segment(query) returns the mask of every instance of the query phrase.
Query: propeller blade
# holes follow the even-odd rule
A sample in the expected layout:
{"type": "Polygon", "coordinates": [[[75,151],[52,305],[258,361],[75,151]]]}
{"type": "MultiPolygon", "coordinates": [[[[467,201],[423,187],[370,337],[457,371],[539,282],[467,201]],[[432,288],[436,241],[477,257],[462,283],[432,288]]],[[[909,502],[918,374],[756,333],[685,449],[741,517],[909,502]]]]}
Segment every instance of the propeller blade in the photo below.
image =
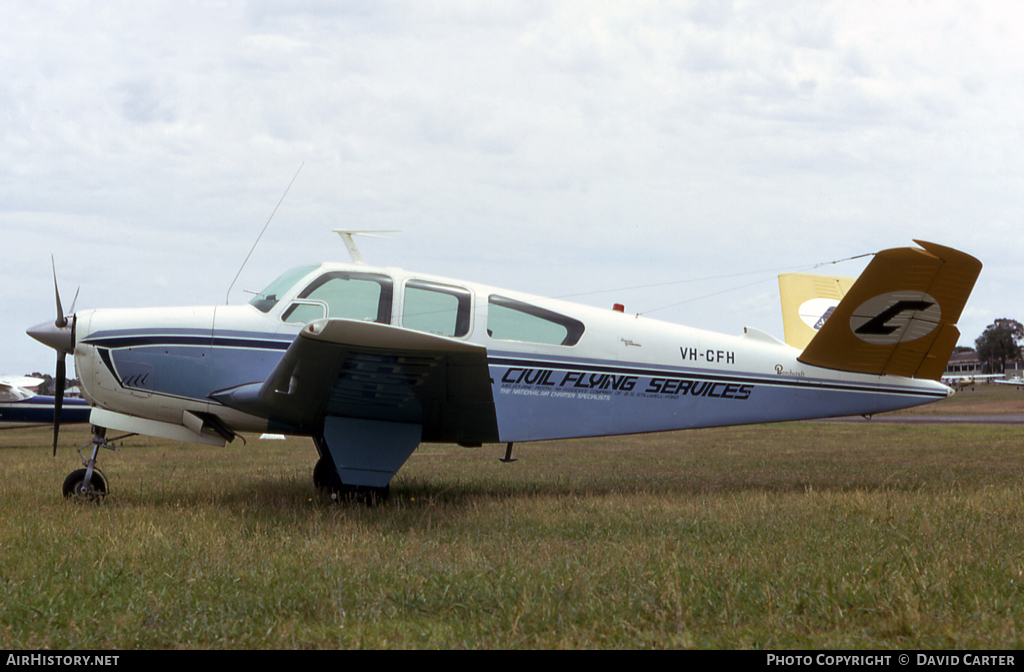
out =
{"type": "Polygon", "coordinates": [[[76,289],[76,293],[74,297],[68,314],[73,316],[75,312],[75,308],[80,291],[80,286],[76,289]]]}
{"type": "Polygon", "coordinates": [[[51,260],[53,271],[55,291],[57,312],[57,317],[54,325],[59,328],[65,327],[67,323],[67,319],[64,315],[61,302],[60,297],[53,255],[51,255],[51,260]]]}
{"type": "Polygon", "coordinates": [[[64,314],[59,289],[54,258],[51,253],[51,262],[53,269],[54,285],[57,316],[52,325],[48,322],[37,325],[27,330],[28,335],[57,351],[56,381],[54,399],[53,453],[55,457],[61,421],[64,394],[67,380],[66,375],[66,355],[75,353],[75,328],[77,320],[74,314],[74,309],[78,296],[77,290],[72,305],[70,318],[64,314]]]}
{"type": "Polygon", "coordinates": [[[58,353],[56,372],[56,386],[54,398],[54,423],[53,446],[53,454],[55,457],[59,433],[62,412],[63,398],[66,382],[66,363],[64,353],[58,353]]]}

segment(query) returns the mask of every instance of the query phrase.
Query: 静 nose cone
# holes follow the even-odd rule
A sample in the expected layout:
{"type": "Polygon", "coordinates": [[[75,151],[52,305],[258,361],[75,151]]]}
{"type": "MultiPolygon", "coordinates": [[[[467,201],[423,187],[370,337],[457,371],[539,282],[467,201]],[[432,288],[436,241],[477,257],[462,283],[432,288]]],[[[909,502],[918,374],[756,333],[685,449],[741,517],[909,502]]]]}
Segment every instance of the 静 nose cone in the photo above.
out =
{"type": "Polygon", "coordinates": [[[73,322],[68,322],[67,326],[61,327],[57,327],[53,321],[48,321],[35,326],[27,330],[27,334],[36,340],[60,352],[72,354],[75,346],[74,339],[73,322]]]}

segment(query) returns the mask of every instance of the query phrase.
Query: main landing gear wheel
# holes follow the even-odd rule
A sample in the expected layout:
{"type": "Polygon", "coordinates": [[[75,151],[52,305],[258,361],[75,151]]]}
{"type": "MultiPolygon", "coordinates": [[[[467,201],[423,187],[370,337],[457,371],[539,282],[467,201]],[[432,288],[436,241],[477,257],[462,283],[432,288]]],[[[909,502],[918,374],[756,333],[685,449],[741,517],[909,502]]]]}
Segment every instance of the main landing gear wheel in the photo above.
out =
{"type": "Polygon", "coordinates": [[[383,487],[378,487],[346,484],[342,482],[333,461],[329,458],[321,456],[318,460],[313,470],[313,479],[315,487],[325,492],[336,502],[357,502],[369,505],[385,502],[390,496],[390,484],[383,487]]]}
{"type": "Polygon", "coordinates": [[[341,482],[332,460],[320,456],[313,469],[313,481],[316,488],[322,490],[330,487],[335,480],[339,486],[341,482]]]}
{"type": "Polygon", "coordinates": [[[107,485],[103,476],[97,470],[93,471],[89,484],[85,487],[87,468],[81,468],[68,475],[63,484],[62,491],[65,498],[86,502],[99,502],[108,494],[107,485]]]}

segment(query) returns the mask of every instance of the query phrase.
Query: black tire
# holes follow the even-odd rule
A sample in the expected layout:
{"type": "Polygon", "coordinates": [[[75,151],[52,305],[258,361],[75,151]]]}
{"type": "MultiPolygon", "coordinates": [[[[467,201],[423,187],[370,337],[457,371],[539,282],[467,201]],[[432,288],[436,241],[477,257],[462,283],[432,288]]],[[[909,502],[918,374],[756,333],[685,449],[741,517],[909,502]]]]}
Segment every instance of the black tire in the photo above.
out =
{"type": "Polygon", "coordinates": [[[316,463],[313,470],[313,481],[316,488],[321,490],[329,488],[335,482],[340,486],[340,479],[337,475],[337,472],[333,462],[330,458],[320,457],[316,463]]]}
{"type": "Polygon", "coordinates": [[[332,459],[328,457],[321,457],[313,468],[313,481],[316,488],[326,493],[333,500],[337,502],[356,502],[370,505],[382,503],[388,500],[390,493],[390,484],[383,487],[364,486],[346,484],[342,482],[332,459]]]}
{"type": "Polygon", "coordinates": [[[75,471],[68,475],[63,484],[62,489],[63,496],[68,499],[74,499],[85,502],[99,502],[106,496],[108,491],[106,482],[99,471],[94,469],[88,490],[83,492],[81,487],[85,480],[87,470],[83,468],[75,471]]]}

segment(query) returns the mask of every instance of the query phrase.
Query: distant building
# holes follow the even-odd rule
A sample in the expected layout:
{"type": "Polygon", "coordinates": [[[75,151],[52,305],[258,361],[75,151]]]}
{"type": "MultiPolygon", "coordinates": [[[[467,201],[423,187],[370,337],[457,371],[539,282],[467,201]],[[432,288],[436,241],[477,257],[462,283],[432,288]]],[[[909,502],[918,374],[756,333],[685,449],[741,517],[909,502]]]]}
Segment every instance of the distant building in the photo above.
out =
{"type": "Polygon", "coordinates": [[[968,350],[969,351],[954,352],[950,358],[943,377],[965,377],[983,375],[983,364],[974,350],[968,350]]]}
{"type": "MultiPolygon", "coordinates": [[[[986,374],[984,363],[980,359],[974,350],[953,353],[942,377],[947,379],[968,378],[986,374]]],[[[1003,376],[993,376],[997,378],[1001,377],[1009,380],[1019,378],[1024,378],[1024,363],[1019,359],[1006,361],[1003,376]]]]}

